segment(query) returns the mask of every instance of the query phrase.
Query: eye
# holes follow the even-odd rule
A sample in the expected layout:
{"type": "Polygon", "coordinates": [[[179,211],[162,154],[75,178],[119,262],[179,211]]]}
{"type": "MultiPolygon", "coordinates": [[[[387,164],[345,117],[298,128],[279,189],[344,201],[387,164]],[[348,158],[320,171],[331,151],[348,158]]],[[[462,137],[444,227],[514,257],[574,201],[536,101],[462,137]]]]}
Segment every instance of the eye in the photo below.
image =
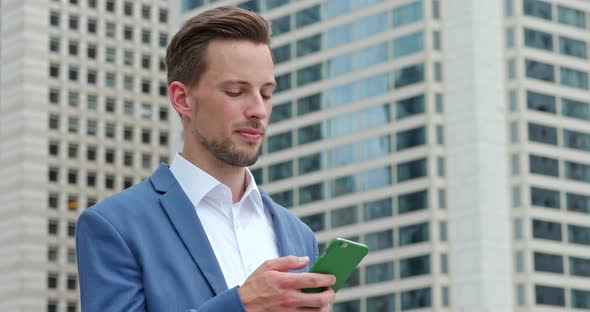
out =
{"type": "Polygon", "coordinates": [[[270,100],[272,98],[272,94],[261,94],[261,97],[265,100],[270,100]]]}
{"type": "Polygon", "coordinates": [[[237,97],[243,94],[242,93],[241,91],[225,91],[225,94],[231,97],[237,97]]]}

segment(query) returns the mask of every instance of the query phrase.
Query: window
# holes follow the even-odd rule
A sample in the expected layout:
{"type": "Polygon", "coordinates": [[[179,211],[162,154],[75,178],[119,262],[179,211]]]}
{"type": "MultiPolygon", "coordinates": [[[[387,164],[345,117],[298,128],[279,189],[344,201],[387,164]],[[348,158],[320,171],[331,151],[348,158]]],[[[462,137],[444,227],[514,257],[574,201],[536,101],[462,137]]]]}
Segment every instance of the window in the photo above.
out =
{"type": "Polygon", "coordinates": [[[534,219],[532,223],[532,229],[534,238],[558,241],[562,241],[561,227],[560,223],[553,222],[534,219]]]}
{"type": "Polygon", "coordinates": [[[401,88],[413,84],[418,83],[424,80],[424,68],[423,64],[416,64],[399,69],[394,72],[395,82],[395,88],[401,88]]]}
{"type": "Polygon", "coordinates": [[[571,304],[573,308],[582,309],[590,309],[590,291],[581,290],[575,289],[571,289],[571,304]]]}
{"type": "Polygon", "coordinates": [[[288,132],[281,133],[270,136],[269,135],[268,142],[268,152],[271,153],[285,149],[290,148],[292,145],[292,134],[289,130],[288,132]]]}
{"type": "Polygon", "coordinates": [[[386,31],[388,27],[387,13],[383,12],[379,13],[361,18],[361,19],[358,23],[358,36],[361,38],[365,38],[386,31]]]}
{"type": "Polygon", "coordinates": [[[547,20],[552,20],[552,11],[551,4],[544,1],[536,0],[523,0],[523,8],[524,14],[530,16],[539,18],[547,20]]]}
{"type": "Polygon", "coordinates": [[[125,52],[124,50],[123,60],[124,65],[133,66],[133,63],[134,55],[133,51],[129,51],[127,50],[125,52]]]}
{"type": "Polygon", "coordinates": [[[90,44],[88,44],[87,49],[87,57],[90,59],[96,59],[97,55],[97,49],[96,45],[90,44]]]}
{"type": "Polygon", "coordinates": [[[70,41],[68,47],[68,51],[69,55],[75,56],[78,55],[78,51],[79,43],[76,41],[70,41]]]}
{"type": "Polygon", "coordinates": [[[526,77],[530,78],[550,82],[555,82],[555,75],[554,66],[550,64],[540,62],[526,59],[525,63],[526,71],[526,77]]]}
{"type": "Polygon", "coordinates": [[[415,211],[421,210],[428,209],[428,190],[422,190],[420,191],[403,194],[398,195],[398,214],[402,214],[415,211]]]}
{"type": "Polygon", "coordinates": [[[571,211],[585,213],[590,213],[590,196],[579,194],[571,193],[567,192],[569,193],[566,193],[566,207],[568,211],[571,211]]]}
{"type": "Polygon", "coordinates": [[[291,60],[291,44],[286,44],[272,49],[272,53],[273,59],[275,64],[278,64],[291,60]]]}
{"type": "Polygon", "coordinates": [[[92,18],[88,18],[87,23],[87,32],[92,34],[96,34],[97,32],[97,20],[92,18]]]}
{"type": "Polygon", "coordinates": [[[166,33],[159,33],[159,46],[161,47],[165,47],[167,46],[168,36],[166,33]]]}
{"type": "Polygon", "coordinates": [[[391,172],[391,166],[387,166],[368,170],[360,174],[361,191],[366,191],[386,186],[391,185],[392,181],[391,172]]]}
{"type": "Polygon", "coordinates": [[[108,12],[114,12],[115,10],[115,5],[114,0],[106,0],[105,6],[105,10],[108,12]]]}
{"type": "Polygon", "coordinates": [[[583,59],[587,59],[587,47],[584,41],[577,40],[566,37],[560,36],[559,39],[559,52],[562,54],[579,58],[583,59]]]}
{"type": "Polygon", "coordinates": [[[297,28],[301,28],[318,22],[321,20],[321,16],[320,5],[316,5],[296,12],[295,17],[295,23],[297,28]]]}
{"type": "Polygon", "coordinates": [[[572,224],[568,225],[568,242],[576,244],[586,245],[590,245],[590,227],[581,226],[575,225],[570,225],[572,224]]]}
{"type": "Polygon", "coordinates": [[[322,38],[321,34],[317,34],[296,41],[296,57],[302,57],[315,52],[321,50],[321,42],[322,38]]]}
{"type": "Polygon", "coordinates": [[[535,187],[531,187],[531,201],[532,205],[550,208],[560,209],[560,195],[559,191],[543,188],[535,187]]]}
{"type": "Polygon", "coordinates": [[[584,11],[582,11],[558,5],[558,22],[562,24],[572,26],[583,29],[586,28],[585,15],[584,11]]]}
{"type": "Polygon", "coordinates": [[[151,34],[149,30],[143,29],[141,33],[142,43],[147,44],[149,45],[151,41],[151,34]]]}
{"type": "Polygon", "coordinates": [[[565,129],[563,131],[563,142],[564,146],[571,148],[587,151],[590,151],[590,134],[588,133],[579,132],[565,129]]]}
{"type": "Polygon", "coordinates": [[[321,170],[322,166],[322,157],[320,153],[315,153],[317,154],[307,155],[299,158],[298,161],[299,175],[301,175],[316,171],[321,170]]]}
{"type": "Polygon", "coordinates": [[[48,219],[48,234],[50,235],[57,236],[58,234],[59,221],[54,219],[50,219],[49,221],[48,219]]]}
{"type": "Polygon", "coordinates": [[[53,78],[59,78],[60,69],[59,64],[52,63],[49,67],[49,76],[53,78]]]}
{"type": "Polygon", "coordinates": [[[86,179],[86,186],[91,187],[95,187],[96,185],[96,172],[87,172],[86,179]]]}
{"type": "Polygon", "coordinates": [[[527,28],[524,28],[524,37],[525,45],[529,47],[550,51],[553,51],[553,37],[551,33],[544,32],[531,29],[527,28]]]}
{"type": "Polygon", "coordinates": [[[353,24],[349,23],[349,24],[340,25],[329,29],[326,33],[326,46],[329,48],[335,48],[342,45],[349,43],[353,40],[353,24]]]}
{"type": "Polygon", "coordinates": [[[143,4],[141,10],[141,15],[143,19],[145,19],[149,20],[151,17],[151,7],[148,5],[143,4]]]}
{"type": "Polygon", "coordinates": [[[115,88],[116,84],[116,77],[114,73],[108,72],[105,75],[105,86],[109,88],[115,88]]]}
{"type": "Polygon", "coordinates": [[[97,156],[97,147],[93,145],[89,145],[87,148],[87,153],[86,157],[88,161],[95,161],[97,156]]]}
{"type": "Polygon", "coordinates": [[[323,138],[322,127],[321,123],[313,124],[313,125],[306,126],[298,129],[298,144],[301,145],[317,141],[323,138]]]}
{"type": "Polygon", "coordinates": [[[146,94],[150,94],[151,90],[151,81],[147,79],[143,79],[141,83],[141,89],[142,93],[146,94]]]}
{"type": "Polygon", "coordinates": [[[532,91],[527,91],[527,107],[530,109],[545,112],[556,114],[556,100],[554,96],[549,95],[532,91]]]}
{"type": "Polygon", "coordinates": [[[336,197],[349,194],[356,192],[356,181],[355,176],[351,175],[340,177],[331,181],[330,186],[331,184],[331,193],[333,197],[336,197]]]}
{"type": "Polygon", "coordinates": [[[565,296],[564,289],[559,287],[546,286],[542,285],[535,285],[535,292],[536,304],[542,305],[561,306],[565,306],[565,296]]]}
{"type": "Polygon", "coordinates": [[[563,85],[584,90],[589,90],[589,84],[588,73],[584,71],[577,70],[565,67],[560,67],[560,83],[563,85]]]}
{"type": "Polygon", "coordinates": [[[68,301],[67,306],[66,312],[77,312],[77,303],[74,301],[68,301]]]}
{"type": "Polygon", "coordinates": [[[49,50],[52,52],[59,52],[60,48],[60,38],[55,37],[51,37],[50,39],[49,46],[49,50]]]}
{"type": "Polygon", "coordinates": [[[78,16],[72,15],[69,18],[69,29],[72,30],[78,30],[79,20],[78,16]]]}
{"type": "Polygon", "coordinates": [[[105,52],[105,61],[109,63],[115,63],[116,59],[116,51],[114,47],[106,47],[105,52]]]}
{"type": "Polygon", "coordinates": [[[558,163],[557,159],[541,156],[533,155],[529,155],[529,164],[530,172],[532,173],[545,175],[557,177],[559,176],[559,170],[558,163]]]}
{"type": "Polygon", "coordinates": [[[390,294],[382,295],[371,297],[366,298],[366,312],[376,312],[395,311],[395,293],[390,294]]]}
{"type": "Polygon", "coordinates": [[[285,161],[287,162],[283,162],[272,165],[268,167],[268,176],[269,182],[277,181],[280,180],[294,176],[293,175],[293,162],[291,161],[285,161]]]}
{"type": "Polygon", "coordinates": [[[372,284],[392,280],[394,279],[394,266],[393,262],[389,261],[389,262],[380,263],[368,265],[365,268],[365,272],[366,284],[372,284]]]}
{"type": "Polygon", "coordinates": [[[400,259],[399,267],[400,273],[400,278],[405,278],[412,277],[420,275],[425,275],[430,274],[430,255],[424,255],[422,256],[412,257],[408,258],[400,259]]]}
{"type": "Polygon", "coordinates": [[[363,205],[364,217],[364,221],[368,221],[393,216],[392,198],[386,198],[384,199],[377,200],[368,202],[363,205]]]}
{"type": "Polygon", "coordinates": [[[534,267],[535,271],[542,272],[555,273],[562,274],[564,273],[563,264],[563,257],[560,255],[551,254],[539,252],[534,252],[534,267]]]}
{"type": "Polygon", "coordinates": [[[564,98],[562,98],[562,113],[564,116],[576,118],[586,120],[590,120],[590,103],[575,100],[564,98]]]}
{"type": "Polygon", "coordinates": [[[569,257],[569,263],[570,275],[576,276],[589,277],[590,277],[590,259],[579,258],[575,257],[569,257]]]}
{"type": "Polygon", "coordinates": [[[358,222],[358,211],[357,206],[351,206],[332,210],[330,212],[331,228],[335,228],[344,226],[354,224],[358,222]]]}
{"type": "Polygon", "coordinates": [[[390,138],[389,134],[377,137],[369,138],[361,142],[360,146],[361,150],[361,160],[370,160],[378,158],[384,156],[389,155],[391,151],[390,138]]]}
{"type": "Polygon", "coordinates": [[[76,224],[77,223],[69,221],[71,222],[68,222],[68,226],[67,231],[68,237],[75,237],[75,232],[76,224]]]}
{"type": "Polygon", "coordinates": [[[291,22],[290,15],[286,15],[272,20],[271,22],[271,26],[272,36],[277,36],[291,31],[291,22]]]}
{"type": "Polygon", "coordinates": [[[377,232],[369,233],[365,235],[365,243],[368,247],[370,251],[375,251],[394,247],[393,246],[393,231],[390,229],[386,230],[377,232]]]}
{"type": "Polygon", "coordinates": [[[54,11],[50,12],[50,17],[49,22],[51,26],[59,27],[60,25],[60,17],[59,12],[55,12],[54,11]]]}
{"type": "Polygon", "coordinates": [[[128,41],[132,41],[133,40],[134,28],[131,26],[124,26],[123,34],[123,38],[128,41]]]}
{"type": "Polygon", "coordinates": [[[167,146],[168,144],[168,133],[166,131],[162,131],[162,129],[159,135],[159,144],[162,146],[167,146]]]}
{"type": "Polygon", "coordinates": [[[394,40],[394,57],[397,58],[412,54],[423,50],[424,46],[424,39],[423,32],[418,32],[400,37],[394,40]]]}
{"type": "Polygon", "coordinates": [[[276,193],[270,194],[270,196],[275,202],[284,207],[292,207],[294,203],[294,199],[293,190],[287,190],[285,191],[278,192],[276,193]]]}
{"type": "Polygon", "coordinates": [[[114,175],[110,174],[105,174],[104,186],[107,190],[111,190],[114,189],[115,183],[114,175]]]}
{"type": "Polygon", "coordinates": [[[59,247],[57,246],[48,246],[48,249],[47,258],[49,262],[56,262],[58,261],[59,247]]]}
{"type": "Polygon", "coordinates": [[[333,312],[360,312],[360,300],[356,300],[346,301],[335,303],[333,305],[333,312]]]}
{"type": "Polygon", "coordinates": [[[123,162],[125,166],[129,167],[133,167],[133,153],[129,151],[125,151],[123,157],[123,162]]]}
{"type": "Polygon", "coordinates": [[[297,85],[299,86],[303,86],[308,84],[322,79],[322,63],[318,63],[318,64],[311,65],[304,68],[298,70],[297,73],[297,85]]]}
{"type": "Polygon", "coordinates": [[[317,183],[315,184],[308,185],[299,188],[299,204],[302,205],[312,202],[322,200],[324,197],[324,183],[317,183]]]}
{"type": "Polygon", "coordinates": [[[86,130],[87,135],[95,136],[97,133],[97,121],[94,119],[88,119],[87,122],[87,132],[86,130]]]}
{"type": "Polygon", "coordinates": [[[360,81],[360,88],[359,96],[361,99],[376,96],[384,93],[391,89],[390,77],[388,73],[384,73],[373,76],[368,77],[360,81]]]}
{"type": "Polygon", "coordinates": [[[266,5],[267,10],[270,10],[286,4],[289,3],[289,0],[267,0],[266,5]]]}
{"type": "Polygon", "coordinates": [[[125,2],[124,5],[124,15],[129,16],[133,16],[133,2],[125,2]]]}
{"type": "Polygon", "coordinates": [[[584,182],[590,182],[590,165],[583,164],[569,161],[564,161],[565,177],[568,179],[584,182]]]}
{"type": "Polygon", "coordinates": [[[389,56],[388,46],[387,42],[384,42],[369,46],[360,50],[357,55],[358,66],[351,66],[354,64],[351,64],[350,69],[351,70],[358,68],[365,68],[369,67],[386,62],[388,60],[389,56]]]}
{"type": "Polygon", "coordinates": [[[393,23],[394,27],[400,27],[420,20],[423,18],[422,5],[422,0],[420,0],[409,4],[398,7],[393,10],[393,23]]]}
{"type": "Polygon", "coordinates": [[[427,175],[426,158],[421,158],[423,159],[414,160],[398,164],[397,167],[397,182],[401,182],[426,176],[427,175]]]}
{"type": "Polygon", "coordinates": [[[425,113],[425,99],[424,95],[419,95],[397,101],[396,104],[396,119],[401,119],[418,114],[425,113]]]}
{"type": "Polygon", "coordinates": [[[151,133],[149,129],[147,129],[143,128],[141,134],[141,139],[142,143],[146,144],[150,144],[151,142],[151,133]]]}
{"type": "Polygon", "coordinates": [[[424,242],[429,240],[429,223],[419,223],[421,224],[416,224],[405,226],[399,228],[399,245],[402,246],[424,242]]]}
{"type": "Polygon", "coordinates": [[[311,230],[315,232],[322,231],[325,229],[325,213],[321,213],[317,214],[311,215],[301,217],[301,221],[302,221],[309,226],[311,230]]]}
{"type": "Polygon", "coordinates": [[[168,21],[168,10],[164,8],[160,8],[159,11],[159,22],[162,23],[167,23],[168,21]]]}
{"type": "Polygon", "coordinates": [[[396,133],[396,147],[397,151],[410,148],[426,144],[426,132],[425,127],[420,127],[416,128],[402,131],[396,133]]]}
{"type": "Polygon", "coordinates": [[[431,307],[431,289],[429,286],[428,288],[424,288],[405,291],[401,292],[401,309],[406,310],[422,308],[431,307]]]}
{"type": "Polygon", "coordinates": [[[54,273],[50,272],[47,276],[47,287],[50,289],[57,289],[58,287],[58,273],[54,273]]]}
{"type": "Polygon", "coordinates": [[[528,125],[529,140],[535,142],[545,143],[546,144],[557,145],[557,128],[547,126],[540,124],[529,122],[528,125]]]}
{"type": "Polygon", "coordinates": [[[291,73],[287,73],[279,76],[276,76],[275,78],[277,85],[274,91],[274,93],[278,93],[287,90],[291,89],[291,73]]]}
{"type": "Polygon", "coordinates": [[[107,37],[111,38],[115,38],[116,36],[116,25],[115,23],[107,22],[105,25],[105,33],[107,37]]]}

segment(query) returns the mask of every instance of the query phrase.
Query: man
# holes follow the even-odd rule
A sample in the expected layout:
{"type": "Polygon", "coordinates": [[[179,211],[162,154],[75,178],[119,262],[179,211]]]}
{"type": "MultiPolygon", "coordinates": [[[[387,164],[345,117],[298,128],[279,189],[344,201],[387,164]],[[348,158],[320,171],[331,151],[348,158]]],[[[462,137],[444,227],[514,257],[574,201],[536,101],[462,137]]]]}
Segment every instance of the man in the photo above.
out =
{"type": "Polygon", "coordinates": [[[334,275],[305,273],[318,256],[317,246],[313,233],[299,220],[260,191],[247,167],[256,161],[271,111],[271,96],[275,85],[272,60],[269,47],[270,33],[268,23],[255,13],[231,7],[220,7],[203,13],[189,20],[172,39],[167,51],[169,94],[172,105],[181,117],[184,131],[184,146],[181,154],[176,155],[170,166],[162,164],[150,178],[86,210],[79,218],[76,237],[82,311],[329,311],[335,293],[329,288],[335,281],[334,275]],[[326,287],[326,291],[316,294],[302,293],[301,288],[326,287]]]}

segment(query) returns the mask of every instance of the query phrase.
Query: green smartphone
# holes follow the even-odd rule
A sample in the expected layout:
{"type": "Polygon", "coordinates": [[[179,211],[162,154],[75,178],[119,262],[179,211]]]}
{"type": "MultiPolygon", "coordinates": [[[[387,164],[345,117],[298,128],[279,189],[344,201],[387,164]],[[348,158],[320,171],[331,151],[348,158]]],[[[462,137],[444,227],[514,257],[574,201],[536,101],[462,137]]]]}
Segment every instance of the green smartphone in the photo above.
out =
{"type": "MultiPolygon", "coordinates": [[[[335,292],[339,290],[353,272],[358,265],[368,252],[368,246],[352,241],[340,238],[336,238],[331,241],[317,261],[312,267],[309,272],[331,274],[336,277],[336,282],[331,287],[335,292]]],[[[308,293],[315,293],[323,291],[326,288],[308,288],[301,291],[308,293]]]]}

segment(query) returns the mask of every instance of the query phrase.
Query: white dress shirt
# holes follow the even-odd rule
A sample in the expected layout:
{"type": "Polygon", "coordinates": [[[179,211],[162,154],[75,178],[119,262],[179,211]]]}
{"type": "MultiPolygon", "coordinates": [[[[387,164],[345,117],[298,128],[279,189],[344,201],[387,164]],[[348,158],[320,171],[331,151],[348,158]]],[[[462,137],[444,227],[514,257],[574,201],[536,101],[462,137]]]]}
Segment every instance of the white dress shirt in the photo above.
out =
{"type": "Polygon", "coordinates": [[[243,196],[238,203],[232,205],[232,194],[229,188],[210,175],[177,154],[170,165],[170,170],[194,206],[197,214],[208,238],[229,288],[242,285],[246,278],[260,265],[265,261],[279,256],[271,214],[264,207],[260,193],[252,175],[248,168],[246,180],[247,186],[243,196]]]}

